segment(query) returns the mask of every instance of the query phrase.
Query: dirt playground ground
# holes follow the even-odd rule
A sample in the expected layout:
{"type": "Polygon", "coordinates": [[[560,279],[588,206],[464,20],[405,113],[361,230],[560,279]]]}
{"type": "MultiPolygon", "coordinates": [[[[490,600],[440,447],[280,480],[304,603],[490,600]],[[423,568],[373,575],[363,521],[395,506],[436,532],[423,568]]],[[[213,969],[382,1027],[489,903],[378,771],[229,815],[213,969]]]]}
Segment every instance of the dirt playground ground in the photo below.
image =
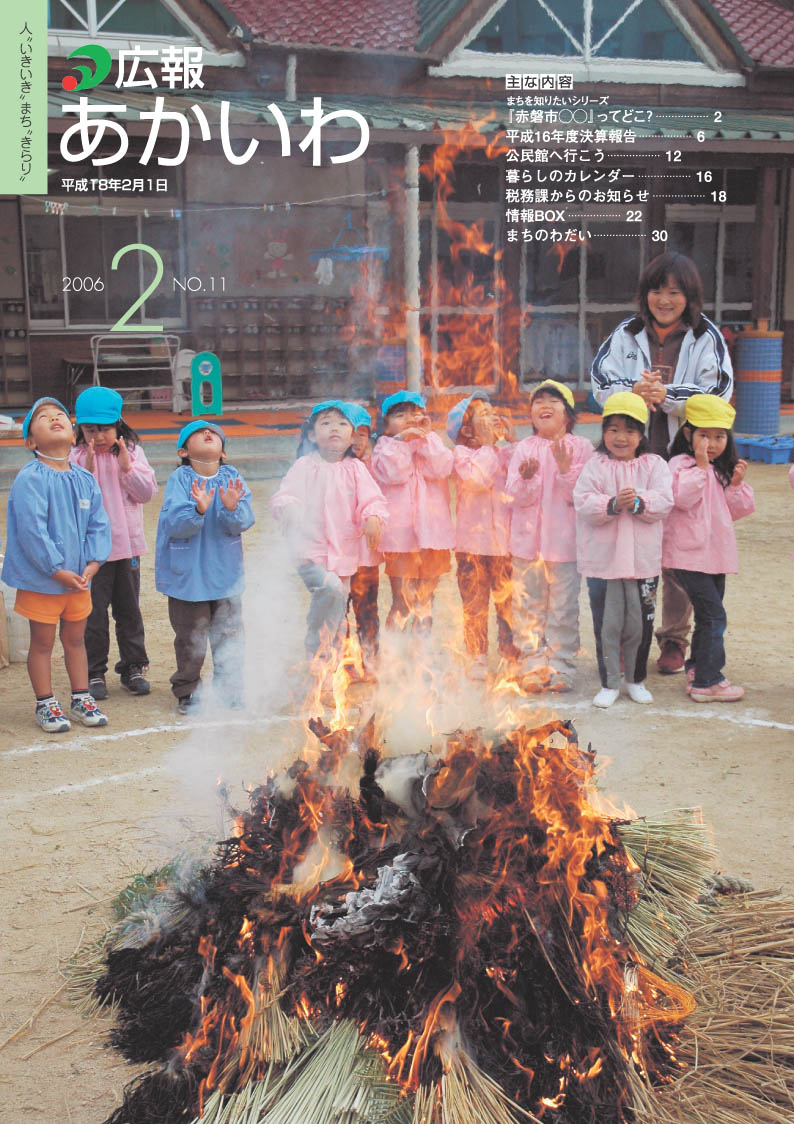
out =
{"type": "MultiPolygon", "coordinates": [[[[200,852],[229,831],[215,791],[220,775],[238,808],[245,803],[245,789],[301,750],[302,734],[288,698],[302,650],[303,587],[292,573],[265,506],[276,482],[254,485],[257,524],[246,536],[247,711],[230,713],[211,704],[206,714],[190,721],[177,715],[169,689],[173,650],[165,599],[154,591],[152,554],[144,560],[142,598],[151,665],[152,694],[144,698],[129,697],[110,673],[109,726],[96,732],[80,728],[58,737],[45,736],[34,723],[30,688],[23,663],[0,672],[0,948],[0,1120],[9,1124],[100,1124],[120,1101],[122,1087],[137,1072],[104,1045],[107,1020],[81,1016],[66,998],[60,967],[77,946],[99,936],[109,920],[108,900],[133,877],[183,852],[200,852]]],[[[724,872],[748,878],[757,888],[783,887],[794,892],[792,808],[794,789],[794,500],[785,467],[751,464],[749,479],[756,491],[757,514],[737,525],[742,573],[728,579],[727,675],[748,688],[742,704],[698,706],[686,698],[681,675],[661,678],[652,667],[648,680],[655,702],[643,708],[622,697],[608,713],[589,705],[597,684],[589,610],[583,596],[581,682],[576,694],[554,698],[558,715],[575,719],[580,739],[610,761],[599,787],[642,814],[698,805],[713,828],[724,872]]],[[[392,749],[426,749],[430,739],[418,708],[411,705],[416,650],[409,645],[407,664],[386,666],[402,711],[394,721],[392,749]]],[[[470,687],[461,691],[454,670],[436,679],[440,728],[490,722],[488,704],[470,687]]],[[[434,640],[437,668],[456,665],[450,650],[460,648],[459,599],[453,577],[447,576],[439,589],[434,640]]],[[[153,550],[159,497],[147,507],[147,536],[153,550]]],[[[521,717],[530,724],[550,713],[528,700],[521,717]]],[[[62,659],[55,660],[55,682],[63,702],[68,697],[62,659]]]]}

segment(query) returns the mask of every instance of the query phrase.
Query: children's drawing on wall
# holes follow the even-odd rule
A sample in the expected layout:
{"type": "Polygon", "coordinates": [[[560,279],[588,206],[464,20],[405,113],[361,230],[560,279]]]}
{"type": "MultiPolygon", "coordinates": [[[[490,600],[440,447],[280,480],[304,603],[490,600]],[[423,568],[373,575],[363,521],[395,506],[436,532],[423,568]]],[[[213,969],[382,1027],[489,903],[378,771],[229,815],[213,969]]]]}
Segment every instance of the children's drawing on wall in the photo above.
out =
{"type": "Polygon", "coordinates": [[[295,261],[295,254],[290,251],[289,239],[291,232],[285,229],[271,231],[264,255],[265,261],[265,276],[269,279],[286,279],[294,273],[294,267],[290,267],[289,263],[295,261]]]}

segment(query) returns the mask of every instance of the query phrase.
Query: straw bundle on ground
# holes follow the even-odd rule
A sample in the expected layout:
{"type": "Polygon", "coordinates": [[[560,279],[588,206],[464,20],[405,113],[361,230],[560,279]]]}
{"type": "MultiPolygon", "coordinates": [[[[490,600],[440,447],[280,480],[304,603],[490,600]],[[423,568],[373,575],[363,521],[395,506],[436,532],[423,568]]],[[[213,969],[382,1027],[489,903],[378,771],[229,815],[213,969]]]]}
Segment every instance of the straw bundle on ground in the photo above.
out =
{"type": "Polygon", "coordinates": [[[478,731],[458,731],[448,738],[446,755],[382,759],[372,747],[348,751],[340,735],[319,763],[302,762],[256,791],[214,864],[132,894],[133,911],[111,932],[97,994],[119,1005],[112,1040],[130,1060],[158,1060],[160,1065],[134,1082],[108,1124],[506,1124],[541,1118],[571,1124],[792,1124],[794,907],[771,896],[728,897],[702,891],[717,859],[710,833],[691,811],[628,823],[609,820],[587,802],[594,755],[580,751],[572,725],[557,722],[485,743],[478,731]],[[347,753],[346,776],[363,756],[360,796],[333,779],[347,753]],[[303,872],[329,849],[336,873],[312,884],[303,872]]]}
{"type": "Polygon", "coordinates": [[[771,893],[754,893],[722,899],[704,909],[699,922],[687,933],[685,945],[691,988],[699,1007],[682,1028],[676,1055],[684,1070],[673,1084],[650,1093],[647,1087],[637,1083],[638,1120],[643,1124],[790,1124],[794,1118],[794,901],[771,893]]]}

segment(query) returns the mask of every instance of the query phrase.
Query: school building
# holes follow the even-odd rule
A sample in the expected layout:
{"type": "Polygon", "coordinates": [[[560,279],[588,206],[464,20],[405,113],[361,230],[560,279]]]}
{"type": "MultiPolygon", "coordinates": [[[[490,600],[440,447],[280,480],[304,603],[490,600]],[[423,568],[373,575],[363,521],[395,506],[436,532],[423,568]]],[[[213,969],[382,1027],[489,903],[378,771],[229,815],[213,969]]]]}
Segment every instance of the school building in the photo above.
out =
{"type": "MultiPolygon", "coordinates": [[[[704,278],[706,314],[731,332],[760,323],[783,332],[783,395],[791,398],[794,353],[794,9],[784,0],[331,0],[49,0],[49,159],[47,195],[0,198],[0,407],[20,405],[45,392],[71,398],[93,375],[92,337],[112,335],[98,345],[105,382],[126,387],[149,386],[182,348],[218,353],[226,399],[250,404],[339,393],[370,395],[401,380],[449,391],[476,383],[501,389],[552,375],[584,388],[593,352],[612,327],[634,308],[636,281],[643,264],[665,247],[693,256],[704,278]],[[62,139],[74,156],[79,93],[65,90],[61,80],[74,72],[70,52],[89,42],[107,47],[115,63],[108,79],[85,95],[110,124],[92,156],[114,158],[103,166],[64,158],[62,139]],[[152,288],[152,256],[130,251],[111,268],[119,249],[134,243],[152,247],[163,261],[163,278],[152,288]],[[324,116],[343,110],[312,137],[308,115],[318,97],[324,116]],[[162,326],[163,333],[115,334],[109,329],[126,315],[126,326],[162,326]],[[200,84],[191,82],[187,60],[201,47],[200,84]],[[544,241],[537,231],[562,226],[576,237],[544,241]],[[362,119],[370,136],[361,156],[341,162],[362,140],[362,119]],[[162,97],[158,137],[151,147],[155,98],[162,97]],[[558,112],[553,98],[564,93],[578,100],[558,112]],[[121,130],[129,143],[118,160],[121,130]]],[[[162,407],[167,387],[138,396],[162,407]]]]}

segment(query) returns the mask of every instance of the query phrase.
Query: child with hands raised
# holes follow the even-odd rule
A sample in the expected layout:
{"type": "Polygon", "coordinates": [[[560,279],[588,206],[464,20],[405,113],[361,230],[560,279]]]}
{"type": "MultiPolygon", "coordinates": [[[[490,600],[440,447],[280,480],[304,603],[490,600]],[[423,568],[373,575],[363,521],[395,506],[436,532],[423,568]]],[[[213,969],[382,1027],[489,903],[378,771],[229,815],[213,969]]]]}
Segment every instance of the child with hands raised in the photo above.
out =
{"type": "Polygon", "coordinates": [[[580,578],[576,565],[576,526],[572,493],[583,467],[594,453],[590,441],[571,432],[575,423],[573,394],[566,385],[547,378],[536,387],[530,399],[530,419],[535,432],[515,445],[506,480],[506,490],[513,500],[511,522],[510,549],[513,560],[513,616],[515,641],[520,650],[520,683],[525,691],[568,690],[574,686],[576,652],[579,647],[579,596],[580,578]]]}
{"type": "Polygon", "coordinates": [[[234,468],[225,463],[225,434],[221,427],[211,422],[195,420],[182,427],[176,447],[182,463],[168,479],[158,525],[155,561],[156,588],[168,597],[169,619],[173,628],[177,668],[170,680],[180,714],[194,713],[200,703],[199,688],[208,642],[213,654],[215,699],[224,707],[239,708],[245,704],[242,683],[244,657],[241,600],[244,584],[242,533],[254,524],[250,490],[234,468]]]}
{"type": "Polygon", "coordinates": [[[109,557],[101,566],[92,583],[92,610],[86,625],[85,641],[88,660],[90,690],[95,699],[107,699],[106,676],[110,643],[108,609],[112,610],[119,653],[115,671],[120,674],[121,685],[135,695],[149,694],[150,686],[144,675],[149,662],[145,644],[144,626],[140,610],[140,556],[148,550],[143,529],[142,505],[150,500],[157,491],[156,479],[135,433],[122,418],[122,396],[108,387],[94,386],[82,392],[75,403],[76,425],[76,443],[70,459],[92,474],[99,484],[105,510],[110,520],[113,541],[109,557]]]}
{"type": "Polygon", "coordinates": [[[694,395],[687,402],[684,422],[672,445],[669,465],[673,478],[674,507],[666,522],[663,545],[663,565],[669,567],[693,604],[695,621],[690,653],[686,662],[687,692],[695,702],[736,702],[744,696],[744,688],[729,682],[723,675],[725,661],[724,636],[728,622],[723,604],[726,574],[738,571],[738,555],[733,522],[755,511],[752,488],[745,482],[747,462],[737,457],[732,431],[735,409],[714,395],[694,395]]]}
{"type": "Polygon", "coordinates": [[[376,552],[388,511],[380,490],[366,466],[352,452],[354,429],[358,422],[357,407],[340,400],[328,400],[315,406],[303,428],[297,459],[286,474],[269,506],[284,533],[299,574],[312,597],[307,617],[306,651],[311,671],[326,693],[330,687],[330,679],[342,654],[344,624],[351,578],[357,574],[364,552],[376,552]]]}
{"type": "Polygon", "coordinates": [[[579,571],[587,578],[601,687],[592,704],[605,710],[617,700],[621,684],[621,652],[628,696],[637,703],[650,703],[653,697],[644,684],[654,621],[656,593],[661,570],[663,520],[673,506],[671,474],[663,458],[649,452],[645,431],[649,410],[644,400],[633,392],[612,394],[603,408],[602,438],[595,455],[584,468],[573,492],[577,519],[577,551],[579,571]]]}
{"type": "Polygon", "coordinates": [[[52,690],[51,657],[58,626],[71,688],[71,716],[86,726],[103,726],[108,722],[90,693],[84,632],[91,609],[91,581],[111,551],[111,530],[99,487],[91,474],[70,462],[74,433],[67,411],[56,399],[41,398],[31,407],[22,424],[23,439],[36,459],[20,471],[9,493],[6,556],[1,578],[17,590],[15,611],[29,620],[30,632],[28,671],[36,699],[35,717],[42,729],[51,734],[67,731],[71,726],[52,690]]]}
{"type": "Polygon", "coordinates": [[[449,479],[453,466],[453,454],[432,430],[424,397],[416,391],[400,390],[382,402],[383,432],[376,442],[372,457],[372,473],[382,488],[390,516],[381,543],[392,591],[392,604],[385,627],[404,629],[412,618],[414,628],[428,632],[432,626],[433,599],[440,577],[450,569],[450,550],[456,543],[450,508],[449,479]]]}
{"type": "Polygon", "coordinates": [[[453,472],[456,488],[456,542],[457,580],[463,606],[463,634],[467,660],[467,676],[473,680],[485,680],[488,669],[488,603],[492,597],[497,620],[498,653],[511,671],[520,653],[513,642],[512,621],[512,568],[510,554],[510,530],[511,502],[505,491],[506,475],[513,451],[514,433],[509,419],[497,416],[485,391],[476,391],[453,406],[447,418],[447,435],[455,442],[453,472]],[[501,439],[509,443],[497,447],[501,439]]]}

